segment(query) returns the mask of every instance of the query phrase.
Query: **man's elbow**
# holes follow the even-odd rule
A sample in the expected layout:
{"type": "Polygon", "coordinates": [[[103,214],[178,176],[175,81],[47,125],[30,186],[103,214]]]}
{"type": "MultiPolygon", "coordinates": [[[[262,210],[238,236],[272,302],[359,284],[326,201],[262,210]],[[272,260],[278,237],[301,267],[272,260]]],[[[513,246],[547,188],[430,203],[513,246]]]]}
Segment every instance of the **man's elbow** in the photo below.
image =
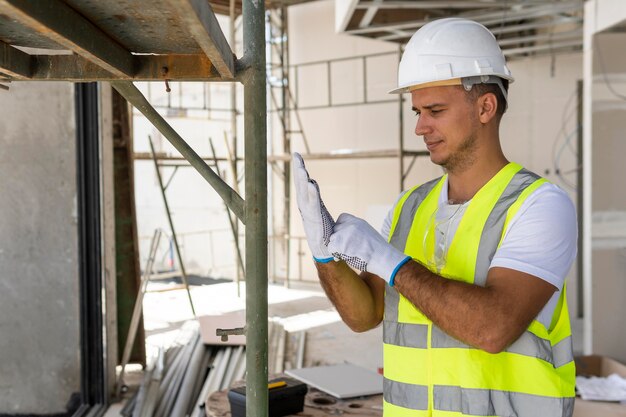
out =
{"type": "Polygon", "coordinates": [[[379,322],[370,322],[362,320],[344,320],[345,324],[354,332],[358,333],[362,333],[370,330],[378,326],[379,322]]]}
{"type": "Polygon", "coordinates": [[[485,335],[478,342],[478,348],[492,354],[496,354],[505,351],[520,335],[514,335],[507,331],[495,331],[485,335]]]}

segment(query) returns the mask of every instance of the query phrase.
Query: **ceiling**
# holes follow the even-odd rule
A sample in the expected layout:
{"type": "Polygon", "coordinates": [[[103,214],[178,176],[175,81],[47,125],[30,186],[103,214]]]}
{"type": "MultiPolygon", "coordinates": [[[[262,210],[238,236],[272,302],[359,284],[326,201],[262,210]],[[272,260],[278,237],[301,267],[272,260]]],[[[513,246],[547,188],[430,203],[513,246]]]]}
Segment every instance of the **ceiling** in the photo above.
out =
{"type": "Polygon", "coordinates": [[[504,53],[509,60],[532,55],[551,54],[581,50],[582,44],[583,0],[564,0],[550,1],[528,0],[442,0],[435,1],[414,0],[337,0],[337,30],[349,34],[405,44],[416,30],[431,20],[447,17],[464,17],[481,23],[490,29],[497,38],[504,53]]]}

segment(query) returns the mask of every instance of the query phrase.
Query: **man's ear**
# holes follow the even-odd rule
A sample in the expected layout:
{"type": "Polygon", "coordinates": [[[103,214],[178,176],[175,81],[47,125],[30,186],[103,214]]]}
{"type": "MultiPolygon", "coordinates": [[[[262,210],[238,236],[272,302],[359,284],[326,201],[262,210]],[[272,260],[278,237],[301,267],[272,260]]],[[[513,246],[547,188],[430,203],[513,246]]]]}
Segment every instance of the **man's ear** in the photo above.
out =
{"type": "Polygon", "coordinates": [[[496,116],[497,112],[498,102],[495,94],[490,92],[483,94],[477,101],[479,114],[479,119],[481,123],[485,124],[489,122],[496,116]]]}

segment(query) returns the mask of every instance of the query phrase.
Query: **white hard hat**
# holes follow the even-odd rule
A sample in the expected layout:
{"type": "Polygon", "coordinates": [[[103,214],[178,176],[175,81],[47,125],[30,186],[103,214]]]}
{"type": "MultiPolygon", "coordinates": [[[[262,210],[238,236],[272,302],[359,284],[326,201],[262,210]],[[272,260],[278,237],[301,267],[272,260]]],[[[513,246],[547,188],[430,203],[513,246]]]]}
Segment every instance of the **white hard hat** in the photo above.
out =
{"type": "Polygon", "coordinates": [[[503,86],[501,78],[510,82],[514,80],[507,66],[502,52],[493,34],[484,26],[474,21],[458,18],[446,18],[430,22],[423,26],[412,36],[403,53],[398,72],[398,87],[388,93],[403,93],[424,87],[440,85],[464,85],[468,91],[472,85],[478,83],[491,83],[498,84],[506,97],[506,90],[503,86]]]}

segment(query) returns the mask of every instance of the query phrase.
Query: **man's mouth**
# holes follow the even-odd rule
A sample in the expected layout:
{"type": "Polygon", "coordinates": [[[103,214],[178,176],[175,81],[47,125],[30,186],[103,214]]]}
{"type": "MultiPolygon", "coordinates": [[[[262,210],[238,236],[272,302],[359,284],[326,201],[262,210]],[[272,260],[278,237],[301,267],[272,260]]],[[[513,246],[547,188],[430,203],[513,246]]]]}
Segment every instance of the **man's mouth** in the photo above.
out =
{"type": "Polygon", "coordinates": [[[428,151],[432,151],[436,148],[441,144],[444,142],[441,140],[425,140],[426,148],[427,146],[428,151]]]}

